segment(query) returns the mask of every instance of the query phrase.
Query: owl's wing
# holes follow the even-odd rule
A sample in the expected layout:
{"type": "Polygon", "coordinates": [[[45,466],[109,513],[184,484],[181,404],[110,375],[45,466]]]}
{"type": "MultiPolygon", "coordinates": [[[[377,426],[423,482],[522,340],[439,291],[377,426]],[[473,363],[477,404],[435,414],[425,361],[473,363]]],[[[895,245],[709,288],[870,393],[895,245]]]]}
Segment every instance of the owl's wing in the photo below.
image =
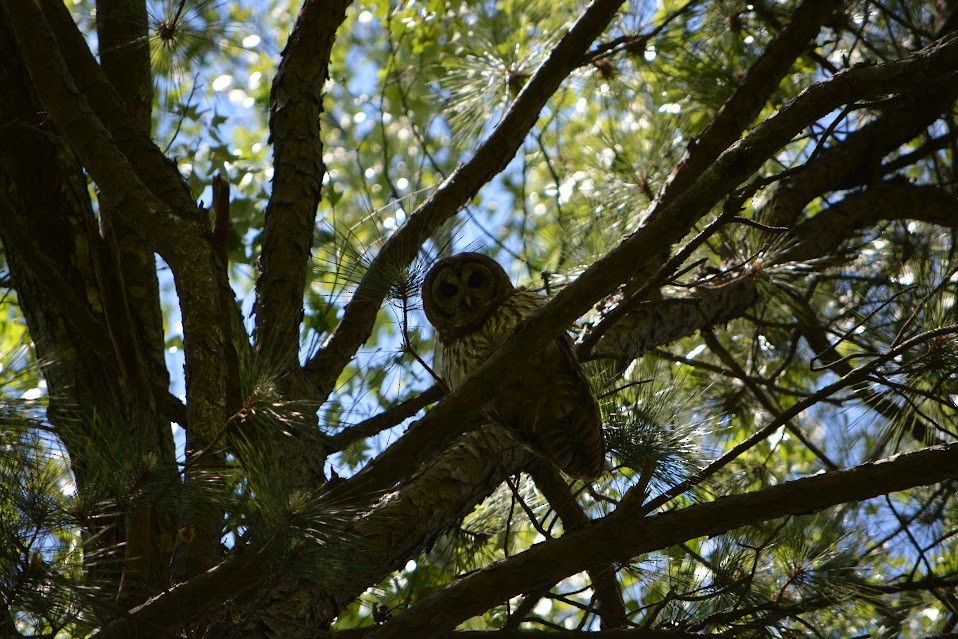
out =
{"type": "Polygon", "coordinates": [[[578,359],[572,339],[567,335],[560,335],[546,351],[546,356],[555,362],[555,376],[550,395],[540,408],[540,415],[535,427],[546,457],[564,472],[573,477],[584,479],[594,479],[603,473],[605,462],[605,448],[601,414],[597,398],[590,382],[578,359]]]}
{"type": "Polygon", "coordinates": [[[590,382],[577,358],[571,338],[563,334],[546,348],[526,373],[520,376],[515,385],[503,392],[494,402],[500,421],[520,442],[570,476],[583,479],[594,479],[603,473],[605,462],[605,449],[600,409],[590,382]]]}

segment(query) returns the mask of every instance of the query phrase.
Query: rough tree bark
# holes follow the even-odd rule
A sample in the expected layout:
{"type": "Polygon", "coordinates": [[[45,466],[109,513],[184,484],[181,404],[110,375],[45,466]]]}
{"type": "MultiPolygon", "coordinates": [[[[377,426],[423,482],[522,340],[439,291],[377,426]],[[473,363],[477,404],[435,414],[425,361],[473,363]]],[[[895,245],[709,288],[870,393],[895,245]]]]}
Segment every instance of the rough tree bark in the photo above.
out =
{"type": "MultiPolygon", "coordinates": [[[[75,459],[92,444],[70,427],[76,411],[98,396],[119,407],[132,432],[114,435],[129,440],[133,465],[152,454],[165,461],[162,472],[176,472],[169,421],[185,425],[190,458],[180,487],[187,492],[221,470],[225,458],[212,450],[246,398],[237,398],[236,352],[251,349],[282,378],[287,397],[319,407],[370,334],[387,293],[388,273],[410,264],[427,238],[509,163],[550,99],[619,11],[621,0],[593,0],[526,83],[492,133],[380,249],[333,334],[304,366],[299,366],[299,335],[311,242],[325,169],[319,119],[332,46],[350,2],[305,1],[283,56],[271,93],[270,126],[275,165],[274,187],[266,213],[253,345],[240,329],[224,267],[211,240],[208,215],[195,204],[183,178],[149,138],[149,66],[145,46],[117,55],[119,44],[143,38],[143,1],[111,0],[100,2],[101,61],[97,63],[61,1],[0,0],[0,67],[0,176],[0,233],[16,290],[51,392],[50,419],[75,459]],[[154,251],[170,264],[183,314],[187,391],[186,408],[169,396],[154,251]],[[90,202],[85,171],[101,190],[99,226],[90,202]]],[[[530,466],[530,455],[481,421],[482,403],[521,372],[521,365],[602,300],[610,300],[609,312],[585,333],[582,356],[625,362],[701,330],[741,317],[763,302],[754,265],[734,266],[684,295],[662,288],[688,250],[735,220],[730,215],[688,240],[700,221],[806,127],[845,104],[892,95],[871,123],[819,154],[774,187],[765,222],[791,229],[794,243],[776,254],[769,266],[831,254],[862,229],[884,220],[913,219],[955,229],[958,204],[953,194],[937,188],[883,183],[882,158],[919,134],[958,98],[958,38],[949,35],[899,61],[849,68],[813,85],[760,124],[754,118],[839,4],[830,0],[805,0],[700,136],[630,235],[542,306],[465,384],[445,396],[437,387],[327,441],[270,437],[290,489],[356,514],[316,555],[330,564],[356,559],[318,580],[280,574],[268,535],[224,555],[219,545],[223,512],[214,504],[181,512],[178,522],[141,503],[108,528],[92,521],[85,531],[105,550],[124,543],[122,570],[107,571],[119,611],[101,610],[99,637],[165,636],[201,619],[227,637],[319,636],[352,600],[418,554],[511,475],[530,466]],[[352,478],[328,483],[322,468],[329,453],[408,418],[435,401],[429,412],[352,478]],[[804,217],[808,203],[828,192],[861,187],[814,217],[804,217]]],[[[595,523],[574,504],[555,473],[540,469],[535,479],[563,519],[565,534],[453,583],[367,635],[377,637],[446,636],[458,623],[517,594],[539,592],[578,571],[591,571],[605,628],[621,627],[625,616],[613,563],[697,537],[958,477],[958,451],[953,444],[651,516],[640,500],[595,523]]],[[[826,391],[852,389],[863,372],[832,356],[815,317],[801,317],[807,342],[843,377],[826,391]]],[[[896,409],[882,398],[861,398],[883,415],[896,409]]],[[[90,471],[78,461],[73,467],[81,493],[90,471]]],[[[773,421],[746,442],[753,446],[781,424],[773,421]]],[[[916,422],[909,429],[920,439],[928,428],[916,422]]],[[[782,423],[807,406],[780,414],[782,423]]]]}

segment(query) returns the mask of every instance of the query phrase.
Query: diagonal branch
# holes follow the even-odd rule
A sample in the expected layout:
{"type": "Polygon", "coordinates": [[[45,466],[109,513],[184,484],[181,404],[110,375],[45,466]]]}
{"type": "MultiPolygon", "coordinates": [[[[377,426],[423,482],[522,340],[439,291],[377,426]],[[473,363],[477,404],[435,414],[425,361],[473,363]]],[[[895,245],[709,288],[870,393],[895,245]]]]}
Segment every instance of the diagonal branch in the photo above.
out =
{"type": "MultiPolygon", "coordinates": [[[[124,102],[97,62],[64,3],[53,0],[39,0],[48,30],[39,24],[34,25],[38,30],[52,32],[56,40],[55,46],[47,40],[47,48],[39,50],[33,58],[58,57],[63,65],[63,77],[83,94],[84,108],[83,118],[94,118],[101,123],[85,133],[88,137],[101,136],[103,127],[109,133],[107,137],[136,171],[140,180],[169,208],[171,219],[165,220],[177,229],[202,222],[208,229],[208,219],[200,213],[187,183],[180,174],[174,162],[167,158],[151,139],[149,134],[127,110],[124,102]]],[[[154,243],[161,238],[143,225],[153,222],[146,213],[147,209],[142,209],[143,213],[135,216],[134,230],[146,241],[154,243]]],[[[169,262],[173,251],[180,238],[168,228],[165,235],[174,237],[164,246],[150,246],[169,262]]],[[[122,207],[126,217],[131,217],[133,209],[122,207]]],[[[87,166],[93,176],[94,168],[106,168],[87,166]]],[[[75,147],[78,141],[68,134],[75,147]]],[[[11,6],[22,4],[4,0],[11,6]]],[[[39,90],[40,80],[33,76],[39,90]]],[[[101,189],[107,188],[94,178],[101,189]]]]}
{"type": "Polygon", "coordinates": [[[146,212],[136,220],[138,228],[146,235],[164,237],[169,227],[181,226],[179,217],[146,186],[92,107],[85,94],[76,85],[44,16],[35,3],[4,0],[3,6],[9,17],[33,83],[45,107],[65,133],[90,175],[100,188],[116,198],[116,207],[121,210],[146,212]]]}
{"type": "Polygon", "coordinates": [[[270,133],[273,146],[273,189],[266,209],[259,277],[257,283],[255,339],[260,352],[267,352],[286,370],[298,369],[299,327],[303,312],[303,297],[317,209],[326,168],[322,158],[322,144],[320,126],[323,92],[336,31],[345,19],[350,0],[321,1],[308,0],[303,5],[284,52],[270,95],[270,133]]]}
{"type": "Polygon", "coordinates": [[[412,636],[429,638],[454,627],[460,622],[484,611],[505,599],[580,571],[597,562],[621,561],[699,537],[717,535],[742,527],[787,516],[813,513],[835,506],[958,477],[958,444],[953,444],[788,482],[759,491],[719,498],[714,501],[646,518],[612,515],[587,528],[538,545],[525,552],[469,575],[415,605],[368,636],[375,639],[412,636]]]}
{"type": "Polygon", "coordinates": [[[450,218],[490,180],[506,167],[537,120],[541,110],[569,73],[576,68],[583,54],[609,23],[623,0],[593,0],[573,26],[560,40],[547,58],[530,78],[500,122],[470,160],[458,167],[385,244],[364,275],[351,302],[346,307],[343,318],[326,344],[305,366],[310,386],[315,388],[319,400],[324,401],[332,391],[335,381],[357,350],[368,338],[388,287],[389,273],[412,261],[423,243],[444,222],[450,218]]]}
{"type": "MultiPolygon", "coordinates": [[[[145,185],[169,207],[171,214],[183,220],[159,236],[142,227],[142,218],[146,217],[146,212],[134,214],[130,209],[123,209],[126,217],[133,217],[130,224],[136,232],[152,249],[161,254],[174,270],[195,270],[201,262],[197,258],[214,259],[208,240],[209,223],[206,212],[196,205],[188,184],[179,172],[175,163],[165,156],[149,135],[126,110],[123,100],[101,69],[65,5],[55,0],[40,0],[44,13],[56,39],[73,80],[89,102],[97,118],[109,132],[118,149],[129,161],[145,185]],[[191,240],[191,235],[199,239],[198,246],[182,243],[191,240]],[[170,237],[164,247],[154,246],[155,242],[170,237]]],[[[230,313],[233,337],[240,346],[248,341],[239,309],[230,307],[230,313]]],[[[225,274],[215,264],[208,266],[216,273],[209,281],[216,282],[222,300],[230,300],[234,296],[225,274]]]]}
{"type": "MultiPolygon", "coordinates": [[[[884,417],[892,423],[900,424],[902,430],[910,433],[919,443],[940,443],[940,439],[932,426],[913,411],[909,410],[907,405],[899,405],[886,394],[876,394],[871,388],[854,386],[852,390],[862,403],[884,417]]],[[[793,300],[797,309],[797,321],[802,334],[818,358],[843,378],[853,371],[852,364],[838,353],[829,340],[825,328],[820,324],[811,307],[805,301],[793,300]]]]}
{"type": "MultiPolygon", "coordinates": [[[[812,610],[836,607],[836,598],[829,593],[824,595],[799,602],[777,601],[744,607],[738,610],[717,612],[706,617],[692,626],[693,629],[734,623],[744,618],[752,617],[756,618],[756,622],[764,625],[772,623],[776,620],[792,616],[796,617],[812,610]]],[[[872,602],[879,595],[889,595],[912,592],[944,590],[954,590],[958,585],[958,579],[934,577],[892,584],[870,583],[861,583],[853,593],[854,598],[872,602]]]]}
{"type": "Polygon", "coordinates": [[[211,607],[259,583],[267,574],[270,558],[265,550],[244,549],[237,552],[227,560],[152,598],[93,635],[93,639],[132,639],[143,636],[151,636],[153,632],[182,625],[211,607]]]}
{"type": "MultiPolygon", "coordinates": [[[[3,229],[5,243],[23,253],[36,277],[48,287],[51,299],[55,299],[57,306],[64,309],[63,317],[75,332],[96,352],[106,359],[112,350],[101,319],[95,316],[63,277],[57,265],[37,247],[35,239],[28,235],[6,194],[0,192],[0,225],[3,229]]],[[[154,384],[152,391],[161,412],[168,420],[186,427],[185,408],[181,401],[164,388],[154,384]]]]}
{"type": "MultiPolygon", "coordinates": [[[[776,185],[764,208],[765,221],[773,226],[792,226],[799,220],[807,204],[824,193],[880,182],[882,172],[881,159],[919,135],[943,113],[950,108],[958,97],[958,84],[952,75],[942,78],[940,85],[919,91],[903,91],[883,109],[881,115],[832,146],[825,149],[805,164],[790,172],[788,176],[776,185]]],[[[954,42],[954,34],[944,41],[954,42]]]]}
{"type": "Polygon", "coordinates": [[[593,264],[531,316],[463,383],[346,484],[345,490],[385,490],[397,480],[396,469],[425,462],[446,443],[462,431],[464,418],[475,413],[484,403],[483,398],[493,397],[523,371],[519,362],[527,362],[597,302],[608,295],[662,251],[662,247],[679,241],[694,222],[707,213],[715,203],[748,177],[806,126],[842,104],[864,96],[927,87],[951,77],[958,66],[958,37],[952,37],[903,60],[880,65],[854,67],[807,89],[728,150],[687,189],[638,230],[593,264]]]}
{"type": "Polygon", "coordinates": [[[947,228],[958,229],[958,196],[939,187],[906,183],[883,183],[849,195],[840,201],[797,225],[792,231],[799,242],[775,256],[775,262],[799,262],[832,254],[844,242],[852,238],[856,232],[881,221],[900,220],[918,220],[947,228]]]}
{"type": "MultiPolygon", "coordinates": [[[[537,487],[559,516],[566,531],[571,531],[586,528],[592,521],[579,505],[559,471],[547,462],[539,459],[530,466],[529,471],[537,487]]],[[[608,630],[623,627],[627,621],[627,614],[622,599],[622,595],[616,576],[617,572],[614,564],[606,562],[590,566],[588,572],[597,601],[597,606],[602,622],[602,630],[608,630]]]]}
{"type": "MultiPolygon", "coordinates": [[[[506,478],[530,462],[530,453],[513,443],[509,436],[493,427],[492,431],[472,433],[442,453],[435,463],[396,492],[382,497],[369,512],[358,518],[353,529],[345,531],[340,541],[316,551],[328,554],[330,563],[341,562],[343,556],[354,556],[356,539],[363,539],[363,554],[368,560],[351,562],[349,570],[336,572],[310,593],[322,600],[323,610],[339,611],[372,583],[376,583],[401,566],[468,512],[506,478]],[[426,502],[432,505],[427,510],[422,507],[426,502]]],[[[213,607],[262,582],[276,565],[263,549],[244,547],[219,565],[153,598],[100,632],[94,639],[112,639],[135,636],[139,629],[180,627],[213,607]]],[[[321,499],[336,499],[331,493],[321,499]]]]}
{"type": "Polygon", "coordinates": [[[356,441],[375,435],[387,429],[395,426],[414,415],[427,406],[439,400],[443,394],[442,388],[438,385],[434,385],[422,392],[363,421],[345,428],[335,435],[329,438],[328,445],[332,450],[339,451],[343,450],[356,441]]]}
{"type": "Polygon", "coordinates": [[[805,50],[808,44],[818,33],[822,25],[843,2],[839,0],[806,0],[794,11],[785,28],[778,33],[751,67],[731,97],[724,103],[708,126],[689,148],[667,181],[655,204],[654,210],[668,203],[696,179],[754,120],[795,61],[805,50]]]}
{"type": "MultiPolygon", "coordinates": [[[[840,379],[826,386],[819,388],[816,392],[793,404],[778,414],[769,422],[690,477],[673,486],[642,505],[643,512],[652,512],[709,478],[742,454],[770,436],[777,429],[806,410],[839,391],[848,388],[853,388],[867,379],[881,365],[898,357],[912,349],[930,340],[958,333],[958,325],[949,325],[922,333],[897,345],[889,350],[870,359],[858,367],[851,370],[840,379]]],[[[639,487],[635,485],[624,494],[623,502],[639,487]]]]}
{"type": "Polygon", "coordinates": [[[22,639],[24,636],[19,631],[14,612],[10,610],[5,602],[0,601],[0,639],[22,639]]]}
{"type": "MultiPolygon", "coordinates": [[[[76,85],[45,15],[34,2],[4,0],[1,5],[9,18],[37,93],[98,186],[106,193],[126,221],[163,256],[171,268],[183,316],[187,393],[188,448],[195,450],[206,448],[206,438],[213,436],[226,421],[224,359],[224,335],[217,321],[222,315],[219,291],[229,287],[224,273],[217,269],[210,239],[208,219],[198,211],[174,167],[134,123],[99,68],[92,74],[103,81],[95,99],[105,98],[108,103],[95,110],[85,94],[76,85]],[[113,135],[118,134],[139,162],[136,169],[113,135]],[[110,129],[104,124],[100,114],[107,116],[117,125],[110,129]],[[160,189],[169,200],[160,199],[151,188],[160,189]],[[182,204],[178,211],[170,202],[182,204]]],[[[197,538],[178,556],[191,565],[180,572],[187,575],[212,565],[217,552],[221,514],[213,507],[189,516],[197,518],[197,538]]],[[[54,0],[42,0],[69,46],[76,27],[70,20],[72,31],[61,24],[65,5],[54,0]]],[[[202,465],[215,463],[214,456],[208,456],[194,472],[204,472],[202,465]]],[[[85,60],[82,51],[75,54],[85,60]]]]}

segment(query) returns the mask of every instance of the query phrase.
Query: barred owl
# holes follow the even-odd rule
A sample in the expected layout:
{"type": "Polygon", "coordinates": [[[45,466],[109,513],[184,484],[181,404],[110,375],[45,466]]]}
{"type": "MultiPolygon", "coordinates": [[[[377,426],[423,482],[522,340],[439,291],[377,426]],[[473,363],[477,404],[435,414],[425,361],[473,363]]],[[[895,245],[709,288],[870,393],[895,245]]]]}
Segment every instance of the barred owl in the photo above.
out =
{"type": "MultiPolygon", "coordinates": [[[[604,445],[599,407],[593,390],[576,357],[571,339],[563,334],[536,356],[526,371],[490,403],[493,415],[519,442],[572,477],[593,480],[602,473],[604,465],[604,445]]],[[[503,268],[493,259],[477,253],[461,253],[439,261],[427,274],[423,286],[424,313],[437,331],[441,347],[442,372],[452,389],[457,387],[507,339],[520,321],[546,302],[546,297],[514,287],[503,268]]]]}

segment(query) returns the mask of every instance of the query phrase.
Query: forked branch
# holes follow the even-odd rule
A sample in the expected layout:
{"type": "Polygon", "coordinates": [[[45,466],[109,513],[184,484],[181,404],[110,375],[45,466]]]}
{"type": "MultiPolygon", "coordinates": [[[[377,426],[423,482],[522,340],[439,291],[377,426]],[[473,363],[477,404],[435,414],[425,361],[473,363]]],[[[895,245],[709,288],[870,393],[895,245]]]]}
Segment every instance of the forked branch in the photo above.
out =
{"type": "Polygon", "coordinates": [[[364,275],[352,300],[346,308],[342,319],[327,343],[305,366],[310,386],[317,389],[318,400],[324,401],[343,369],[371,333],[376,316],[387,292],[389,275],[400,266],[410,264],[426,240],[478,192],[480,188],[506,167],[537,120],[541,110],[569,73],[577,67],[579,60],[612,19],[621,4],[622,0],[594,0],[570,29],[555,46],[548,57],[529,79],[497,126],[478,148],[474,156],[456,169],[385,244],[364,275]]]}
{"type": "Polygon", "coordinates": [[[370,639],[388,639],[413,636],[427,638],[437,637],[462,621],[483,612],[507,599],[545,583],[555,582],[600,562],[620,561],[700,537],[717,535],[741,527],[792,515],[811,514],[839,504],[863,500],[913,487],[933,484],[958,477],[958,443],[788,482],[759,491],[720,498],[714,501],[646,518],[609,516],[587,528],[535,546],[525,552],[464,577],[415,605],[369,635],[370,639]]]}

